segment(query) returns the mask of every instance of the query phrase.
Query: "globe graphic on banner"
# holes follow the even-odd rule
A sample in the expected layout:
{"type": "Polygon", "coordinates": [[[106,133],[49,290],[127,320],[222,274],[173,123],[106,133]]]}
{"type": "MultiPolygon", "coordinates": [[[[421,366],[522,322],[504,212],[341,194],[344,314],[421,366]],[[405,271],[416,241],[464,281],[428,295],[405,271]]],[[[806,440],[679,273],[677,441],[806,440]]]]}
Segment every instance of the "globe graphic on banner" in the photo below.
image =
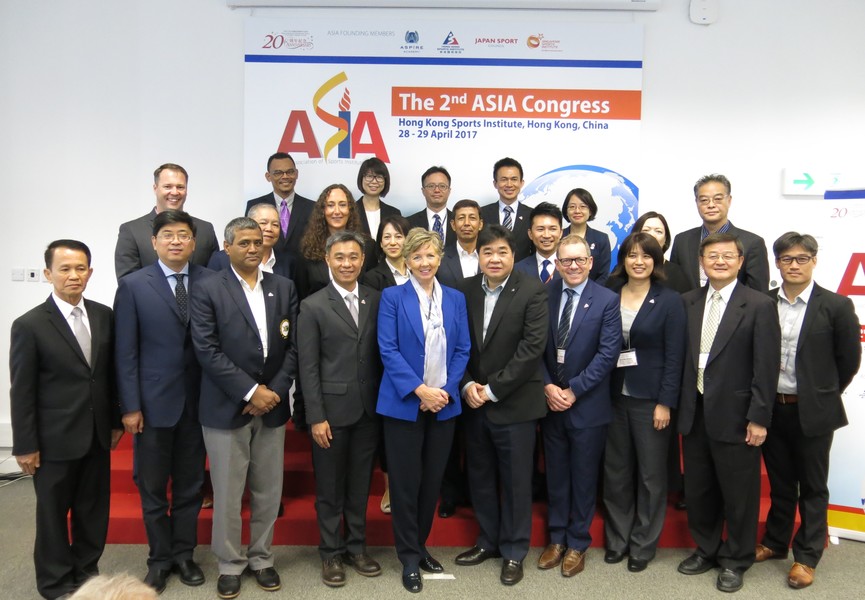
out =
{"type": "Polygon", "coordinates": [[[638,188],[623,175],[605,168],[593,165],[570,165],[550,171],[533,180],[523,188],[523,202],[531,208],[542,202],[549,202],[561,208],[568,192],[575,188],[583,188],[589,191],[597,204],[598,210],[594,220],[589,223],[589,227],[606,233],[610,239],[611,249],[611,269],[616,264],[618,250],[622,241],[629,233],[638,216],[638,188]]]}

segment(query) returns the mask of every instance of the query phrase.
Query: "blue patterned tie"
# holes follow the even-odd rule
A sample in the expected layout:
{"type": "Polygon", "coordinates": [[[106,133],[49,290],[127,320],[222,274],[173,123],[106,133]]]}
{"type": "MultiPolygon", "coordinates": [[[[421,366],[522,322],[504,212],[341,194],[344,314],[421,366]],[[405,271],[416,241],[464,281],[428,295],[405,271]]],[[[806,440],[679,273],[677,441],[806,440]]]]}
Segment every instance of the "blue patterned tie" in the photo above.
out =
{"type": "Polygon", "coordinates": [[[510,206],[506,206],[503,210],[504,210],[504,219],[502,223],[503,226],[510,230],[513,230],[513,225],[512,216],[513,210],[510,206]]]}
{"type": "Polygon", "coordinates": [[[188,294],[183,282],[184,274],[175,274],[173,275],[176,279],[175,292],[175,296],[179,312],[183,321],[187,323],[188,317],[188,294]]]}
{"type": "Polygon", "coordinates": [[[542,269],[540,273],[540,280],[545,284],[549,282],[552,276],[550,269],[551,263],[548,259],[544,259],[542,263],[542,269]]]}
{"type": "Polygon", "coordinates": [[[434,222],[432,231],[438,234],[443,243],[444,241],[444,233],[442,227],[442,221],[439,215],[437,213],[434,217],[434,222]]]}

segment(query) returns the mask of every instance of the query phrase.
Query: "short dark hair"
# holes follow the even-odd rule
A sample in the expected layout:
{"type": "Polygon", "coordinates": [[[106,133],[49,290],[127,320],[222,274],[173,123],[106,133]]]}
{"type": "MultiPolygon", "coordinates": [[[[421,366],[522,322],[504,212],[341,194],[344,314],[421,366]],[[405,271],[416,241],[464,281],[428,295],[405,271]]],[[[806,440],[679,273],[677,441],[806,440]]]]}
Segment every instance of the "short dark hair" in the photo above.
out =
{"type": "Polygon", "coordinates": [[[449,187],[451,184],[451,177],[449,173],[445,167],[441,166],[432,166],[423,173],[421,177],[421,182],[424,186],[424,180],[429,176],[436,173],[440,173],[444,175],[447,179],[449,187]]]}
{"type": "Polygon", "coordinates": [[[547,202],[542,202],[533,208],[530,214],[529,225],[530,229],[533,225],[534,219],[539,216],[548,216],[554,218],[561,226],[562,217],[562,213],[558,207],[551,203],[547,202]]]}
{"type": "Polygon", "coordinates": [[[494,182],[497,178],[498,172],[501,168],[509,167],[513,167],[518,169],[520,176],[520,180],[524,180],[524,174],[523,169],[521,165],[518,161],[510,157],[506,157],[499,160],[494,164],[493,174],[493,178],[494,182]]]}
{"type": "Polygon", "coordinates": [[[261,231],[259,224],[254,220],[248,217],[237,217],[228,222],[224,230],[224,241],[231,245],[233,244],[237,232],[243,230],[252,230],[261,231]]]}
{"type": "Polygon", "coordinates": [[[152,227],[152,234],[155,238],[162,228],[170,224],[176,224],[178,223],[187,225],[192,233],[194,239],[196,235],[196,226],[191,216],[183,210],[167,210],[158,213],[154,219],[152,227]]]}
{"type": "Polygon", "coordinates": [[[662,249],[665,253],[669,249],[672,238],[668,224],[664,216],[660,213],[653,211],[648,211],[639,217],[632,228],[632,232],[640,232],[650,218],[658,218],[662,223],[665,230],[665,240],[662,249]]]}
{"type": "Polygon", "coordinates": [[[650,234],[638,231],[634,231],[623,240],[618,251],[617,258],[617,264],[610,276],[611,279],[621,279],[628,282],[628,275],[624,265],[626,258],[635,247],[652,257],[653,263],[653,269],[650,275],[651,281],[662,281],[666,279],[664,271],[664,254],[660,245],[654,237],[650,234]]]}
{"type": "Polygon", "coordinates": [[[50,243],[46,249],[44,255],[44,260],[46,268],[50,270],[52,266],[54,254],[55,250],[59,248],[65,248],[76,251],[81,251],[86,255],[88,267],[90,266],[92,257],[90,249],[87,245],[80,241],[69,239],[58,239],[50,243]]]}
{"type": "Polygon", "coordinates": [[[166,163],[159,166],[154,172],[154,184],[158,183],[161,172],[165,170],[176,171],[182,173],[187,183],[189,178],[186,170],[181,166],[177,164],[173,163],[166,163]]]}
{"type": "Polygon", "coordinates": [[[377,246],[380,248],[382,241],[384,229],[387,225],[390,225],[405,237],[412,227],[408,219],[398,214],[390,215],[382,219],[379,225],[376,237],[377,246]]]}
{"type": "Polygon", "coordinates": [[[286,159],[291,160],[294,165],[296,166],[295,162],[291,155],[285,152],[276,152],[269,157],[267,163],[267,171],[270,172],[271,163],[275,160],[279,160],[286,159]]]}
{"type": "Polygon", "coordinates": [[[359,246],[362,255],[364,252],[364,236],[358,232],[347,230],[342,230],[330,235],[326,241],[325,246],[325,255],[329,254],[332,246],[338,243],[349,242],[356,242],[359,246]]]}
{"type": "Polygon", "coordinates": [[[451,210],[452,216],[452,221],[455,217],[456,211],[459,210],[469,208],[473,208],[477,210],[477,211],[480,218],[480,206],[475,200],[469,199],[461,199],[455,204],[451,210]]]}
{"type": "Polygon", "coordinates": [[[720,183],[725,186],[728,196],[731,192],[731,184],[728,178],[722,174],[712,173],[704,176],[698,179],[694,186],[694,196],[697,197],[698,189],[706,184],[714,182],[720,183]]]}
{"type": "Polygon", "coordinates": [[[704,250],[707,246],[719,243],[735,242],[739,256],[744,256],[744,247],[740,239],[735,234],[727,233],[715,233],[709,235],[701,241],[699,248],[699,255],[703,257],[704,250]]]}
{"type": "Polygon", "coordinates": [[[512,253],[515,253],[515,243],[513,233],[507,228],[498,224],[492,224],[481,229],[478,236],[476,247],[479,254],[482,247],[489,245],[499,240],[505,240],[510,248],[512,253]]]}
{"type": "Polygon", "coordinates": [[[589,207],[590,213],[588,221],[594,220],[598,210],[597,205],[591,193],[583,188],[574,188],[567,193],[561,211],[564,216],[564,218],[569,224],[570,222],[567,208],[572,196],[576,196],[580,200],[589,207]]]}
{"type": "Polygon", "coordinates": [[[362,195],[365,193],[362,185],[364,176],[368,174],[379,175],[384,177],[384,186],[379,196],[386,197],[390,187],[390,178],[387,166],[382,160],[376,157],[371,157],[363,162],[360,166],[357,177],[357,186],[362,195]]]}
{"type": "Polygon", "coordinates": [[[776,259],[780,257],[782,253],[796,246],[800,246],[813,256],[816,256],[818,251],[818,244],[815,238],[809,234],[801,234],[797,232],[791,231],[783,234],[773,243],[773,252],[776,259]]]}

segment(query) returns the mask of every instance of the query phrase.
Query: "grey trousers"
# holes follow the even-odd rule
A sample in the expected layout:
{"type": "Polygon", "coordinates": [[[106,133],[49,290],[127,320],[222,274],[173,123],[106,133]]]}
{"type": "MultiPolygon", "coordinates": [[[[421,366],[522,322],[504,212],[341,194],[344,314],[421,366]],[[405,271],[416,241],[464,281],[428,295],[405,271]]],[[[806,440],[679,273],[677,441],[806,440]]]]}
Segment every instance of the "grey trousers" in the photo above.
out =
{"type": "Polygon", "coordinates": [[[272,543],[275,521],[277,517],[282,494],[285,426],[272,428],[264,426],[261,417],[254,417],[245,426],[235,429],[219,429],[202,427],[206,447],[210,463],[210,471],[214,494],[213,521],[211,549],[217,558],[220,575],[241,575],[248,565],[251,570],[258,570],[273,566],[272,543]],[[250,492],[250,541],[245,557],[241,547],[241,501],[247,481],[250,492]]]}

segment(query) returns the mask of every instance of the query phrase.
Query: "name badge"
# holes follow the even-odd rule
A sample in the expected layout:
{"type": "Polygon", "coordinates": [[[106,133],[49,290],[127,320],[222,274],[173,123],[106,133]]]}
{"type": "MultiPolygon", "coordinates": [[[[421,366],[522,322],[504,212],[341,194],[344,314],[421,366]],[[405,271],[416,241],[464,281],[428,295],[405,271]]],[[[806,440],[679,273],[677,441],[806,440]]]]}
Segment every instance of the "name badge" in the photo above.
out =
{"type": "Polygon", "coordinates": [[[709,357],[709,353],[702,353],[699,355],[698,364],[698,368],[703,369],[705,369],[708,362],[709,357]]]}
{"type": "Polygon", "coordinates": [[[560,364],[564,364],[565,360],[565,349],[557,349],[557,363],[560,364]]]}
{"type": "Polygon", "coordinates": [[[630,349],[621,352],[617,362],[617,368],[637,366],[638,364],[636,353],[636,349],[630,349]]]}

